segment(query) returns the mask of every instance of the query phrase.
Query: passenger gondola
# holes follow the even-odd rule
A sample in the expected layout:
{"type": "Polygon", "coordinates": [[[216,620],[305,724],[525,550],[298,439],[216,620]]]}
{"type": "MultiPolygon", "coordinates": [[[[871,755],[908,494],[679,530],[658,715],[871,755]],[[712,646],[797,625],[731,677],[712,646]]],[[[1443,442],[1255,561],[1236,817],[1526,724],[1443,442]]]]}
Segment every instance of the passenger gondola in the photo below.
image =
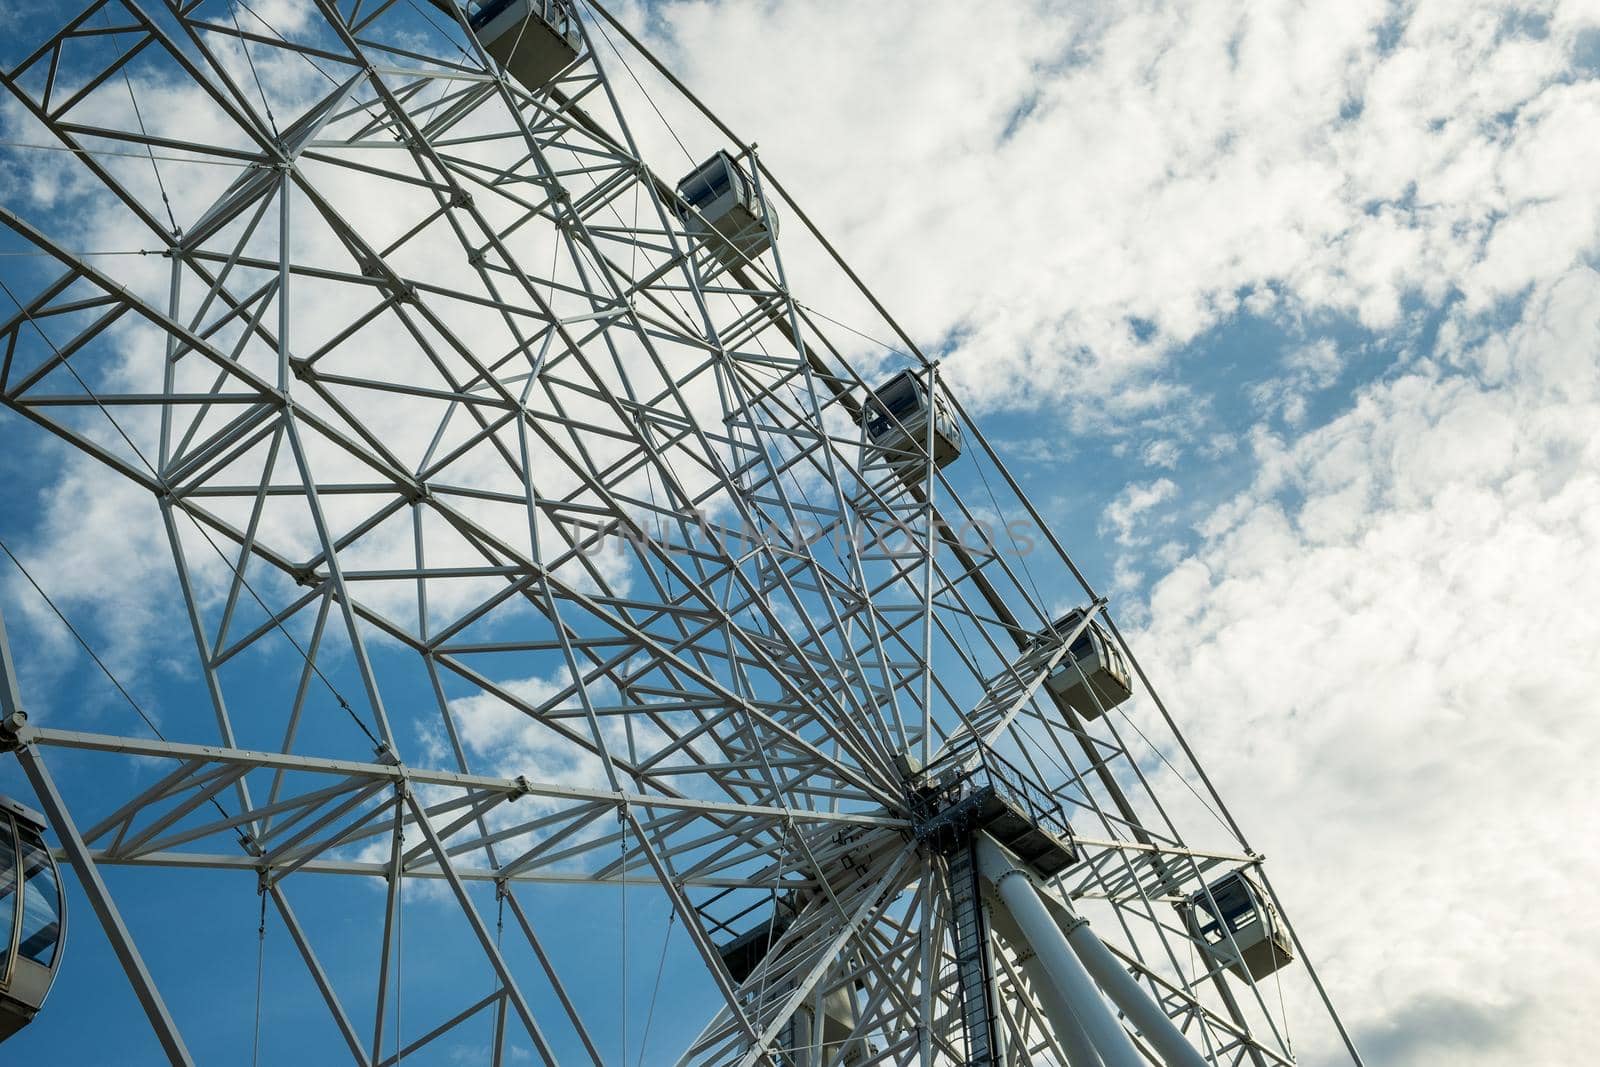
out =
{"type": "Polygon", "coordinates": [[[1269,898],[1243,869],[1230,872],[1189,897],[1184,913],[1192,936],[1207,946],[1212,958],[1242,979],[1260,980],[1291,962],[1294,958],[1292,941],[1269,898]]]}
{"type": "Polygon", "coordinates": [[[32,1020],[46,999],[59,968],[65,928],[63,900],[57,866],[43,840],[44,816],[9,798],[0,797],[0,1042],[15,1034],[32,1020]]]}
{"type": "Polygon", "coordinates": [[[896,374],[874,390],[867,404],[866,433],[871,443],[890,452],[890,464],[908,472],[921,469],[928,438],[928,419],[932,417],[933,460],[936,468],[944,468],[960,456],[963,442],[960,426],[949,406],[942,397],[936,395],[930,404],[925,380],[912,370],[908,369],[896,374]]]}
{"type": "Polygon", "coordinates": [[[778,220],[775,212],[763,202],[752,179],[728,152],[720,150],[678,182],[679,213],[689,232],[699,238],[716,259],[730,267],[754,258],[770,248],[778,232],[778,220]]]}
{"type": "MultiPolygon", "coordinates": [[[[1129,699],[1132,693],[1131,679],[1126,662],[1118,646],[1096,620],[1090,620],[1046,680],[1049,690],[1070,705],[1084,720],[1093,720],[1129,699]]],[[[1053,623],[1052,629],[1056,639],[1072,634],[1083,619],[1083,609],[1075,609],[1053,623]]]]}
{"type": "Polygon", "coordinates": [[[581,46],[578,19],[568,0],[489,0],[469,9],[468,22],[483,47],[506,71],[526,88],[536,90],[544,88],[577,59],[581,46]]]}

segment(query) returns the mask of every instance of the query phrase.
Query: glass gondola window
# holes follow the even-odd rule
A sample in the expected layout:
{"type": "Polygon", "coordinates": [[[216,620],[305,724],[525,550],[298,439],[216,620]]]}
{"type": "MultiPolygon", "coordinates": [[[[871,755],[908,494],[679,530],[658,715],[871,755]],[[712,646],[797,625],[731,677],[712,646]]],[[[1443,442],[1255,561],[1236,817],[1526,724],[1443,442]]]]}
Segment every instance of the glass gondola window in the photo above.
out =
{"type": "Polygon", "coordinates": [[[680,193],[689,204],[696,208],[702,208],[733,188],[734,171],[726,165],[716,165],[724,162],[718,157],[709,165],[701,168],[685,179],[680,188],[680,193]]]}
{"type": "Polygon", "coordinates": [[[17,882],[19,871],[14,833],[10,819],[0,812],[0,988],[5,987],[10,971],[12,942],[10,925],[2,920],[14,913],[18,886],[17,882]]]}
{"type": "Polygon", "coordinates": [[[476,5],[469,14],[469,24],[476,30],[482,28],[497,15],[511,4],[511,0],[493,0],[493,2],[476,5]]]}
{"type": "Polygon", "coordinates": [[[921,407],[922,391],[919,383],[911,375],[903,374],[897,376],[875,394],[878,409],[875,417],[869,425],[869,433],[876,437],[887,433],[894,420],[905,424],[907,415],[915,413],[921,407]]]}
{"type": "Polygon", "coordinates": [[[1209,895],[1200,894],[1195,897],[1195,903],[1211,917],[1211,921],[1202,926],[1202,932],[1219,940],[1224,940],[1223,929],[1232,934],[1257,919],[1256,903],[1246,883],[1240,878],[1228,878],[1211,886],[1209,895]]]}
{"type": "Polygon", "coordinates": [[[536,16],[563,38],[575,35],[575,28],[572,24],[573,15],[562,0],[489,0],[468,6],[468,23],[475,31],[482,29],[514,5],[528,9],[527,13],[536,16]]]}
{"type": "Polygon", "coordinates": [[[61,923],[61,893],[54,866],[42,842],[26,828],[20,828],[21,869],[23,882],[18,953],[21,958],[28,959],[47,967],[53,963],[60,937],[61,923]]]}
{"type": "Polygon", "coordinates": [[[7,797],[0,797],[0,1042],[15,1034],[35,1016],[49,993],[59,966],[65,927],[64,899],[58,871],[43,839],[44,817],[7,797]]]}

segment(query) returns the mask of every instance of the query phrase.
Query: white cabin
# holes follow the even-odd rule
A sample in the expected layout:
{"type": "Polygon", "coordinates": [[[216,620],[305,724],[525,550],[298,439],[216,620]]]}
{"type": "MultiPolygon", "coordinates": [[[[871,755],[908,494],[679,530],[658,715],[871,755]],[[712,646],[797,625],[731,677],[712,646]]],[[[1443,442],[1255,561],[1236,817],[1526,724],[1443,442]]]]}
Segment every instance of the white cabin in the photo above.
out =
{"type": "Polygon", "coordinates": [[[7,797],[0,797],[0,1042],[14,1035],[35,1017],[49,992],[61,962],[61,946],[65,931],[65,912],[58,869],[42,836],[46,824],[43,815],[7,797]]]}
{"type": "Polygon", "coordinates": [[[1189,897],[1184,913],[1192,936],[1205,945],[1214,961],[1229,968],[1240,979],[1261,980],[1294,960],[1292,940],[1279,918],[1270,899],[1243,869],[1230,872],[1189,897]]]}
{"type": "Polygon", "coordinates": [[[930,405],[925,380],[910,368],[898,373],[874,390],[866,406],[866,435],[873,445],[904,455],[890,455],[890,464],[920,474],[928,436],[928,419],[932,416],[933,458],[935,467],[942,469],[960,456],[963,442],[960,426],[944,399],[936,395],[930,405]]]}
{"type": "Polygon", "coordinates": [[[770,248],[779,231],[777,214],[763,203],[751,178],[728,152],[719,151],[679,181],[677,190],[680,201],[678,211],[689,232],[701,240],[714,257],[727,266],[735,266],[755,257],[770,248]]]}
{"type": "MultiPolygon", "coordinates": [[[[1131,679],[1126,662],[1119,648],[1097,621],[1091,620],[1045,681],[1048,689],[1068,704],[1085,720],[1098,719],[1108,710],[1128,700],[1132,694],[1131,679]]],[[[1084,614],[1082,609],[1075,609],[1053,623],[1051,628],[1057,638],[1064,638],[1079,626],[1084,614]]]]}
{"type": "Polygon", "coordinates": [[[576,14],[567,0],[487,0],[469,11],[468,21],[482,46],[514,78],[529,90],[536,91],[546,86],[577,59],[582,43],[576,14]]]}

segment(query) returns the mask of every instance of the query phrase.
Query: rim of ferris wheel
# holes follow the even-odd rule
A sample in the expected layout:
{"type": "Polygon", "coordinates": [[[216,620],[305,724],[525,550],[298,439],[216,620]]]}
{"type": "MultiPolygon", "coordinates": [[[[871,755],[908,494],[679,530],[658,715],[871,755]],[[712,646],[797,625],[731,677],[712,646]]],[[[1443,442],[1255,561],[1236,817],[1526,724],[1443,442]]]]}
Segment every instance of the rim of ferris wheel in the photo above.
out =
{"type": "Polygon", "coordinates": [[[1293,944],[1279,919],[1272,901],[1244,868],[1238,868],[1209,883],[1189,896],[1181,907],[1185,922],[1195,940],[1205,946],[1212,959],[1243,981],[1260,981],[1294,961],[1293,944]]]}
{"type": "Polygon", "coordinates": [[[929,433],[928,419],[931,406],[932,420],[933,467],[942,469],[959,458],[963,447],[962,430],[940,388],[936,390],[930,406],[927,383],[915,369],[906,368],[893,375],[872,390],[868,401],[867,436],[876,447],[890,454],[890,463],[908,477],[922,478],[925,464],[924,451],[929,433]]]}
{"type": "Polygon", "coordinates": [[[548,85],[577,60],[582,44],[577,15],[568,0],[487,0],[470,10],[467,21],[483,47],[508,73],[529,90],[536,91],[548,85]]]}
{"type": "Polygon", "coordinates": [[[699,239],[718,262],[731,267],[747,262],[771,248],[779,230],[779,217],[774,208],[764,201],[747,171],[726,149],[720,149],[678,181],[676,191],[679,198],[678,213],[692,235],[699,239]]]}
{"type": "MultiPolygon", "coordinates": [[[[1085,721],[1093,721],[1130,699],[1133,691],[1131,675],[1120,649],[1097,620],[1090,618],[1069,648],[1065,657],[1047,677],[1045,684],[1051,692],[1069,703],[1085,721]]],[[[1040,635],[1040,642],[1052,642],[1079,629],[1087,612],[1082,608],[1074,608],[1053,622],[1048,633],[1040,635]]]]}
{"type": "Polygon", "coordinates": [[[63,959],[66,928],[65,901],[57,863],[44,841],[45,815],[7,796],[0,795],[0,1042],[14,1035],[36,1017],[52,987],[63,959]]]}

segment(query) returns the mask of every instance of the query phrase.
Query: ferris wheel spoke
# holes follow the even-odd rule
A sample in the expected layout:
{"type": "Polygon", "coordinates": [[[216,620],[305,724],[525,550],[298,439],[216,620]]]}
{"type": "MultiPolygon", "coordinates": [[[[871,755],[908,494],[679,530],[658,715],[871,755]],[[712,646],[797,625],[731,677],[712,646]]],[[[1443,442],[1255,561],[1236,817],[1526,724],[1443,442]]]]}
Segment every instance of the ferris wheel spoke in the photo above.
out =
{"type": "Polygon", "coordinates": [[[546,1063],[554,1066],[556,1058],[496,943],[489,933],[464,885],[452,866],[449,856],[427,816],[414,797],[408,792],[405,797],[431,851],[460,908],[495,972],[508,999],[515,1008],[525,1030],[546,1063]]]}
{"type": "Polygon", "coordinates": [[[881,1062],[897,1053],[920,1045],[922,1014],[918,986],[934,977],[925,974],[921,926],[911,921],[924,912],[926,894],[937,891],[932,882],[924,876],[916,887],[917,892],[907,903],[903,921],[896,921],[891,912],[885,912],[876,925],[866,927],[859,938],[860,953],[850,980],[861,988],[864,1000],[856,1015],[856,1022],[849,1035],[830,1053],[841,1062],[863,1056],[863,1062],[881,1062]],[[870,1036],[877,1035],[882,1042],[875,1055],[870,1036]]]}
{"type": "Polygon", "coordinates": [[[696,1061],[754,1063],[764,1056],[849,943],[855,939],[863,926],[874,920],[904,882],[902,875],[915,852],[893,837],[878,850],[865,869],[857,869],[848,884],[841,884],[833,897],[816,894],[775,939],[771,950],[740,987],[741,1001],[750,1003],[751,1022],[762,1029],[754,1045],[729,1044],[736,1037],[731,1016],[725,1014],[712,1021],[684,1055],[696,1061]]]}
{"type": "MultiPolygon", "coordinates": [[[[659,639],[645,632],[619,612],[608,610],[593,597],[565,583],[507,545],[500,543],[495,546],[497,550],[541,578],[553,595],[583,608],[589,618],[606,624],[612,631],[633,641],[641,650],[662,658],[677,660],[677,671],[710,693],[739,707],[777,733],[824,762],[832,762],[821,750],[781,724],[760,707],[742,698],[707,674],[684,663],[659,639]]],[[[836,765],[844,778],[852,779],[869,794],[877,793],[881,788],[843,765],[836,765]]],[[[852,742],[837,733],[837,728],[821,720],[814,720],[847,747],[852,742]]],[[[464,517],[453,514],[449,507],[440,507],[450,519],[466,525],[464,517]]],[[[710,609],[715,610],[715,603],[707,603],[710,609]]]]}

